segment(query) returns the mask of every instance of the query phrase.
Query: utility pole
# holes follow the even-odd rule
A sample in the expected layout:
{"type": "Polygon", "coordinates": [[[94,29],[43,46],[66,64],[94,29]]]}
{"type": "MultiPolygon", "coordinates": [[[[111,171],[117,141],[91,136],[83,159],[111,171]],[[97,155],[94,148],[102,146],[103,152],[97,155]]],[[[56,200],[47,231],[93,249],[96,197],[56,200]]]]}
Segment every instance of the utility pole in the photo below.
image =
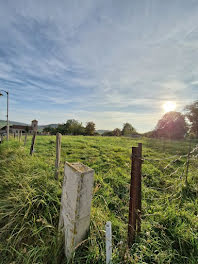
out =
{"type": "Polygon", "coordinates": [[[7,93],[7,142],[9,139],[9,121],[8,117],[9,107],[9,92],[5,92],[7,93]]]}
{"type": "MultiPolygon", "coordinates": [[[[9,139],[9,121],[8,117],[9,109],[9,92],[4,90],[0,90],[6,93],[7,95],[7,116],[6,114],[7,120],[7,142],[9,139]]],[[[0,91],[0,96],[4,96],[3,95],[0,91]]]]}

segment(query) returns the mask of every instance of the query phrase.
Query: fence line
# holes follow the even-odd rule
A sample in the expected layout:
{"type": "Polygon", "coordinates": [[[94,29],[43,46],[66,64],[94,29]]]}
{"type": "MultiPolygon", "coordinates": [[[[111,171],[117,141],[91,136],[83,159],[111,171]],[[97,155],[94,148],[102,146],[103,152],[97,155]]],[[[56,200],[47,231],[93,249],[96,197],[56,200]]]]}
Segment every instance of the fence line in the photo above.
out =
{"type": "MultiPolygon", "coordinates": [[[[128,233],[128,245],[131,246],[135,239],[136,234],[138,234],[141,230],[141,198],[142,200],[141,193],[141,180],[142,176],[141,172],[141,168],[143,161],[147,161],[149,163],[157,161],[172,160],[162,169],[165,171],[174,163],[181,160],[183,158],[187,158],[185,162],[180,166],[176,168],[173,172],[169,174],[169,178],[182,170],[182,172],[176,183],[176,188],[180,188],[184,182],[179,180],[183,178],[185,171],[186,167],[186,174],[185,181],[187,185],[188,181],[187,177],[189,169],[190,160],[195,160],[198,158],[198,154],[195,152],[198,151],[198,143],[191,151],[189,146],[188,154],[180,155],[175,155],[163,158],[157,158],[150,159],[146,157],[142,157],[142,145],[140,142],[137,147],[132,147],[132,153],[131,157],[132,161],[131,174],[130,190],[129,205],[129,210],[128,233]]],[[[56,141],[56,151],[55,174],[55,179],[59,180],[58,179],[58,175],[60,162],[61,150],[61,134],[57,132],[56,141]]],[[[150,200],[163,199],[167,199],[169,200],[174,198],[179,193],[177,192],[170,195],[160,198],[153,198],[150,200]]],[[[32,140],[30,151],[31,156],[33,154],[36,135],[34,132],[32,140]]],[[[12,158],[1,160],[0,163],[9,161],[10,160],[14,160],[16,156],[13,156],[12,158]]],[[[174,186],[173,185],[163,188],[154,188],[160,190],[167,190],[174,186]]],[[[100,154],[98,156],[86,157],[89,158],[98,158],[100,154]]],[[[27,138],[27,133],[24,141],[26,142],[27,138]]],[[[180,196],[176,198],[177,200],[180,196]]],[[[129,187],[129,184],[126,185],[129,187]]]]}
{"type": "Polygon", "coordinates": [[[59,170],[61,155],[61,133],[57,132],[56,137],[56,154],[55,169],[55,176],[54,176],[57,181],[58,179],[59,174],[59,170]]]}
{"type": "Polygon", "coordinates": [[[186,157],[190,154],[189,153],[191,154],[195,152],[197,149],[198,151],[198,145],[196,145],[194,149],[188,153],[183,155],[175,155],[171,156],[158,159],[153,158],[153,159],[144,158],[143,156],[142,160],[145,161],[159,161],[171,159],[175,157],[177,157],[179,158],[174,161],[177,161],[179,159],[183,158],[181,157],[186,157]]]}

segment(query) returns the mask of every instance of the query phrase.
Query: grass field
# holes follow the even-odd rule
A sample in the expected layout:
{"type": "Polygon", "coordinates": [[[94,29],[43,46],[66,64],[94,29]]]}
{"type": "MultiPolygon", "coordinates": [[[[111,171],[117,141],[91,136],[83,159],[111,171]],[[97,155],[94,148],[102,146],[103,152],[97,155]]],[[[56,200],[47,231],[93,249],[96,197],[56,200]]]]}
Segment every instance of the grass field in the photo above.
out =
{"type": "MultiPolygon", "coordinates": [[[[113,243],[113,263],[188,263],[194,264],[198,263],[198,162],[196,155],[198,151],[194,152],[190,163],[187,187],[185,183],[185,167],[186,157],[177,160],[173,155],[185,155],[188,151],[189,142],[163,141],[151,139],[140,139],[105,137],[62,136],[62,141],[60,181],[54,181],[55,147],[55,136],[37,136],[34,157],[29,155],[31,137],[29,137],[26,146],[16,141],[5,142],[0,145],[0,254],[0,263],[4,264],[29,263],[67,263],[63,253],[62,245],[57,238],[57,230],[59,215],[64,161],[74,162],[79,161],[89,166],[95,170],[95,179],[92,204],[90,233],[88,239],[76,250],[71,263],[105,263],[105,224],[108,220],[112,221],[113,243]],[[132,146],[136,146],[138,142],[143,142],[143,155],[145,159],[142,170],[143,179],[142,194],[142,232],[137,238],[135,243],[129,251],[127,247],[127,231],[130,173],[131,162],[130,158],[132,146]],[[174,161],[168,167],[164,169],[170,161],[174,161]],[[171,159],[164,159],[171,156],[171,159]]],[[[196,145],[195,141],[192,148],[196,145]]]]}

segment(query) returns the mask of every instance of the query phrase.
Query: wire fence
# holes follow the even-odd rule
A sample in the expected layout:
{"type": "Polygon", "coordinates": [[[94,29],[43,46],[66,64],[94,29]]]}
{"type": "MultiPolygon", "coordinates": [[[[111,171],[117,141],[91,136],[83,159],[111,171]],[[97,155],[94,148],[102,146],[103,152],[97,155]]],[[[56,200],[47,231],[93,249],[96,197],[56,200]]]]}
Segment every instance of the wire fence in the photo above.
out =
{"type": "MultiPolygon", "coordinates": [[[[188,169],[190,161],[196,161],[198,157],[198,144],[196,144],[191,151],[189,146],[188,153],[182,155],[178,154],[172,155],[167,157],[167,156],[161,158],[157,158],[153,157],[149,158],[148,156],[136,156],[132,154],[131,157],[132,161],[135,158],[137,161],[146,165],[148,163],[156,166],[156,163],[162,163],[163,167],[161,165],[161,171],[167,176],[171,179],[171,177],[177,175],[174,179],[174,186],[172,181],[166,182],[165,186],[156,186],[154,187],[150,186],[147,187],[156,191],[157,192],[150,195],[152,196],[146,197],[144,195],[143,199],[151,201],[162,200],[164,201],[164,204],[176,199],[180,199],[182,194],[181,191],[184,183],[182,179],[183,179],[185,175],[185,183],[188,184],[188,169]],[[166,164],[164,167],[164,161],[166,164]]],[[[129,192],[127,191],[131,188],[130,183],[126,183],[125,187],[127,188],[126,193],[121,197],[127,202],[131,199],[131,195],[129,198],[129,192]]],[[[0,159],[0,163],[12,161],[16,159],[18,155],[13,155],[12,157],[1,160],[0,159]]],[[[94,159],[100,157],[101,153],[100,150],[98,155],[90,156],[89,155],[85,158],[90,159],[94,159]]],[[[146,214],[142,216],[142,217],[138,215],[140,223],[141,223],[141,219],[152,214],[146,214]]],[[[108,168],[113,168],[111,161],[111,157],[109,157],[110,162],[108,168]]],[[[141,173],[139,177],[144,179],[147,175],[146,174],[142,177],[141,173]]],[[[138,203],[138,209],[141,213],[141,207],[138,203]]],[[[141,187],[137,187],[136,189],[139,189],[141,193],[141,187]]],[[[142,198],[140,194],[140,199],[142,198]]],[[[104,198],[102,199],[106,202],[104,198]]],[[[107,205],[108,208],[108,204],[107,205]]]]}
{"type": "MultiPolygon", "coordinates": [[[[186,170],[186,178],[187,180],[188,173],[187,166],[189,162],[190,161],[194,161],[198,159],[198,152],[197,154],[198,148],[198,144],[196,144],[191,151],[190,148],[188,152],[188,153],[181,155],[177,154],[166,157],[166,156],[162,158],[149,158],[146,156],[142,156],[141,159],[142,162],[148,163],[156,167],[156,162],[164,162],[168,161],[168,162],[161,170],[163,171],[164,175],[171,177],[175,175],[178,175],[178,184],[176,185],[180,184],[184,176],[186,170]],[[174,165],[177,163],[177,165],[176,169],[174,165]],[[179,161],[180,162],[181,160],[181,164],[178,164],[179,161]]],[[[11,161],[14,161],[17,157],[16,155],[12,155],[14,156],[1,160],[0,159],[0,164],[3,163],[7,163],[11,161]]],[[[160,187],[155,187],[155,190],[168,190],[172,188],[172,185],[168,186],[160,187]]],[[[100,157],[100,153],[98,153],[98,155],[91,156],[87,156],[86,158],[87,160],[96,159],[100,157]]],[[[115,166],[110,163],[109,164],[112,170],[115,166]]],[[[126,187],[128,190],[129,186],[129,183],[126,183],[126,187]]],[[[144,178],[148,175],[144,174],[143,177],[144,178]]],[[[131,160],[133,158],[132,154],[131,156],[131,160]]],[[[130,167],[131,166],[127,167],[130,168],[130,167]]]]}

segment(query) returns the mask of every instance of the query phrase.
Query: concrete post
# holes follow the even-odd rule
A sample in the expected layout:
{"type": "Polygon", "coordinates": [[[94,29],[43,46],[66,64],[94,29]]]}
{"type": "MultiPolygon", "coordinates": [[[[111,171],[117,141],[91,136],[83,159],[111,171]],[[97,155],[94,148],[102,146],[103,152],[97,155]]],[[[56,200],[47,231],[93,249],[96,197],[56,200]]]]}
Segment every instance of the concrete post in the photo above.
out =
{"type": "Polygon", "coordinates": [[[64,232],[65,244],[65,254],[68,259],[70,259],[74,250],[77,245],[85,239],[87,234],[89,230],[90,220],[90,211],[91,207],[92,193],[94,178],[94,170],[80,163],[70,163],[66,162],[64,170],[64,178],[62,190],[61,205],[59,223],[59,230],[62,230],[64,232]]]}
{"type": "Polygon", "coordinates": [[[109,220],[106,224],[105,229],[106,227],[106,264],[110,264],[111,263],[112,253],[112,232],[111,223],[109,220]]]}

